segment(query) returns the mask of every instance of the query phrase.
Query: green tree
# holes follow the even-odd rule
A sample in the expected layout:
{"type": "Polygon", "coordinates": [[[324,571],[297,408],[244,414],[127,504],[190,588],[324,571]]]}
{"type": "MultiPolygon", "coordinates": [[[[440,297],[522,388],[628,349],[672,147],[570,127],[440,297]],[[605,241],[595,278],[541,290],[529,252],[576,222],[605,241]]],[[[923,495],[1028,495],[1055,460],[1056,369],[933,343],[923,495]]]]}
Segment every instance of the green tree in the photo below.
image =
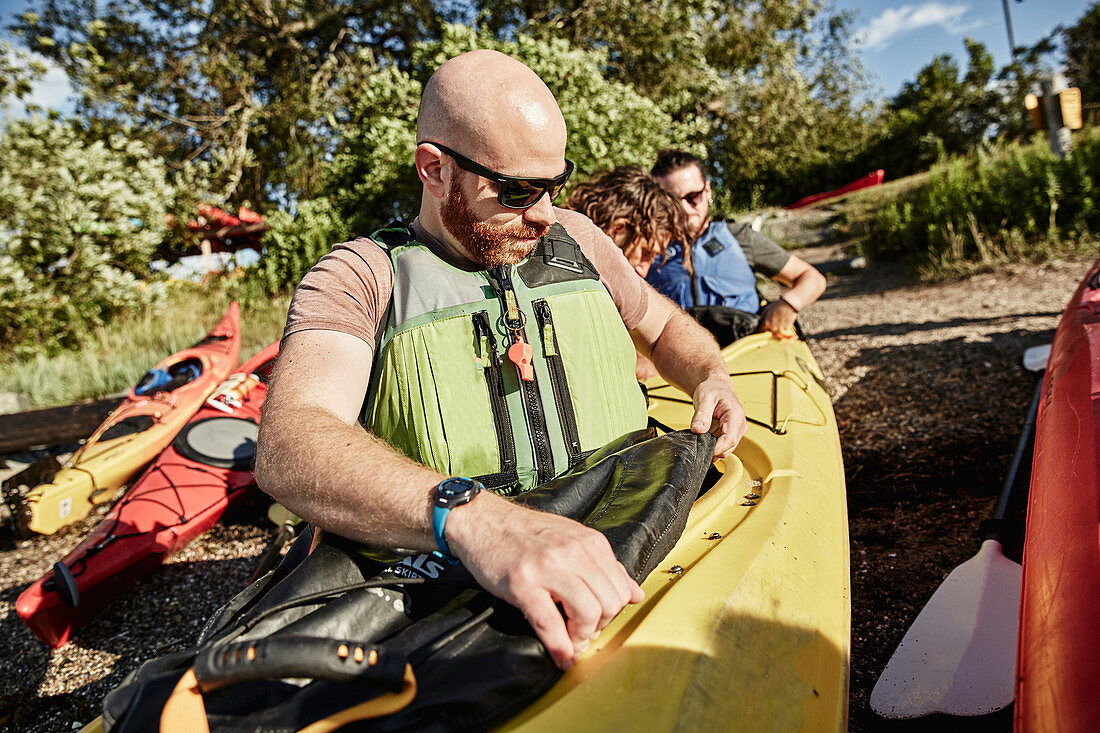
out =
{"type": "Polygon", "coordinates": [[[332,82],[342,67],[364,52],[400,59],[417,39],[435,36],[437,12],[431,0],[396,3],[379,0],[228,0],[222,3],[193,0],[110,0],[96,4],[81,0],[45,0],[39,10],[26,12],[13,27],[29,47],[61,65],[80,90],[78,113],[100,135],[128,125],[173,166],[197,160],[207,163],[206,197],[214,204],[248,200],[260,208],[273,198],[309,198],[317,192],[332,138],[327,120],[341,100],[332,93],[332,82]]]}
{"type": "Polygon", "coordinates": [[[34,117],[9,123],[0,136],[0,305],[0,341],[11,347],[54,347],[74,344],[82,331],[103,323],[115,313],[160,299],[163,287],[138,281],[147,274],[150,259],[167,232],[166,214],[174,192],[166,182],[164,163],[139,142],[122,136],[86,143],[74,126],[63,121],[34,117]]]}
{"type": "Polygon", "coordinates": [[[1061,33],[1065,49],[1066,61],[1066,72],[1075,85],[1081,89],[1083,103],[1094,103],[1100,101],[1100,2],[1094,2],[1076,22],[1074,26],[1064,29],[1061,33]]]}
{"type": "Polygon", "coordinates": [[[967,71],[960,75],[959,66],[950,55],[941,55],[918,71],[915,79],[904,84],[900,92],[888,102],[875,152],[894,177],[926,169],[944,154],[961,154],[975,150],[999,131],[1005,116],[1004,92],[990,85],[994,72],[992,58],[983,44],[967,37],[966,43],[969,59],[967,71]]]}
{"type": "Polygon", "coordinates": [[[851,14],[836,12],[825,0],[770,0],[766,2],[730,3],[717,0],[665,0],[641,4],[624,0],[554,0],[550,3],[528,0],[486,0],[483,17],[488,27],[501,32],[518,27],[534,38],[563,37],[576,47],[607,50],[606,77],[632,85],[679,121],[703,122],[700,136],[692,141],[703,146],[715,177],[720,204],[735,206],[764,202],[784,202],[820,181],[829,183],[846,174],[862,139],[869,131],[869,111],[860,100],[868,85],[850,42],[851,14]]]}
{"type": "Polygon", "coordinates": [[[576,163],[578,180],[615,165],[649,165],[659,148],[672,145],[689,147],[706,132],[703,120],[680,122],[629,84],[607,80],[602,74],[608,59],[604,50],[578,50],[562,39],[539,40],[520,33],[512,41],[499,41],[487,32],[465,26],[445,24],[441,40],[416,45],[409,72],[392,66],[375,67],[364,77],[356,97],[340,127],[342,138],[330,169],[327,190],[356,233],[365,234],[394,218],[409,219],[419,208],[420,186],[412,164],[415,137],[415,120],[422,85],[443,60],[476,48],[493,48],[524,61],[546,81],[561,107],[569,132],[567,155],[576,163]]]}
{"type": "MultiPolygon", "coordinates": [[[[719,176],[730,174],[730,186],[746,199],[750,181],[765,177],[770,192],[787,179],[804,177],[810,168],[837,172],[824,161],[851,156],[853,125],[844,122],[853,113],[859,125],[863,113],[854,102],[861,89],[861,73],[847,44],[848,17],[828,10],[825,0],[778,0],[732,4],[714,0],[662,1],[640,4],[619,0],[558,0],[547,5],[526,0],[483,0],[467,3],[420,0],[404,6],[377,0],[231,0],[215,3],[192,0],[110,0],[96,5],[80,0],[45,0],[40,11],[26,13],[15,26],[27,45],[60,64],[82,90],[79,112],[93,134],[106,135],[117,125],[130,123],[174,168],[190,160],[207,172],[204,196],[214,204],[307,200],[320,192],[329,160],[342,155],[347,120],[372,119],[361,98],[368,84],[383,84],[391,68],[424,81],[413,57],[418,44],[440,41],[444,19],[479,18],[484,37],[510,43],[564,41],[574,48],[601,52],[598,74],[616,90],[629,88],[694,133],[683,142],[710,154],[719,176]]],[[[542,76],[568,90],[571,81],[565,69],[548,68],[542,76]]],[[[610,107],[610,128],[618,124],[610,107]]]]}
{"type": "Polygon", "coordinates": [[[32,82],[45,74],[46,70],[45,65],[40,61],[31,59],[27,53],[15,48],[7,41],[0,41],[0,110],[9,99],[22,100],[30,94],[32,82]]]}

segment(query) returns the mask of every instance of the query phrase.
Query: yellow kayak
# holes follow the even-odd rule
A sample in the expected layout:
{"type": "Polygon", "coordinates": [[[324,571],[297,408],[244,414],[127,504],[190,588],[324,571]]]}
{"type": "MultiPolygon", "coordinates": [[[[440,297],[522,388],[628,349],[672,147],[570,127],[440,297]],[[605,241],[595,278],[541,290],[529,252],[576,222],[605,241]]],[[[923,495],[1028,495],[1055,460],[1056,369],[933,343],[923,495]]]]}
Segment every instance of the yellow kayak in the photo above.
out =
{"type": "MultiPolygon", "coordinates": [[[[661,565],[643,584],[647,600],[622,612],[550,691],[498,730],[520,731],[613,730],[700,730],[845,731],[847,724],[848,670],[850,647],[850,584],[845,483],[836,422],[819,368],[804,342],[761,334],[739,340],[723,351],[734,387],[751,422],[734,456],[718,464],[723,476],[694,505],[684,534],[661,565]]],[[[689,397],[657,378],[648,382],[651,418],[670,429],[688,428],[693,411],[689,397]]]]}
{"type": "Polygon", "coordinates": [[[110,501],[117,490],[163,450],[189,418],[238,363],[240,344],[239,308],[235,301],[222,320],[200,342],[165,359],[152,369],[52,479],[28,491],[21,499],[17,519],[21,527],[37,533],[51,534],[63,526],[84,518],[93,505],[110,501]]]}

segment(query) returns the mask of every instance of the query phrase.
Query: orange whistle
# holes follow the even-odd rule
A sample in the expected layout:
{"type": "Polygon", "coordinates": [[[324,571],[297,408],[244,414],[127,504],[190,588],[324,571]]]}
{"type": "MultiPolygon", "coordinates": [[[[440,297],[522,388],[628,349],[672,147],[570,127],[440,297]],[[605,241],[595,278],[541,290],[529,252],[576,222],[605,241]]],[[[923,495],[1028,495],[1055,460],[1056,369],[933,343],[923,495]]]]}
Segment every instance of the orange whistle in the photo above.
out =
{"type": "Polygon", "coordinates": [[[525,381],[534,381],[534,371],[531,365],[532,351],[530,345],[522,340],[518,340],[510,346],[507,353],[509,360],[517,366],[521,378],[525,381]]]}

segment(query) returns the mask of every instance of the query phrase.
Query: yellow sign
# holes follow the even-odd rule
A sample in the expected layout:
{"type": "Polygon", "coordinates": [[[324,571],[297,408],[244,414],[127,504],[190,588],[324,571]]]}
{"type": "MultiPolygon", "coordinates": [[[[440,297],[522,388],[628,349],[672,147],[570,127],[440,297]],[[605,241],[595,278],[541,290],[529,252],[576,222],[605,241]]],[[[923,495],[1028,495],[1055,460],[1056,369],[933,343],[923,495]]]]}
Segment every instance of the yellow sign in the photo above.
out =
{"type": "Polygon", "coordinates": [[[1059,105],[1064,126],[1072,130],[1076,130],[1082,128],[1082,108],[1081,93],[1079,89],[1070,87],[1062,91],[1058,94],[1059,105]]]}

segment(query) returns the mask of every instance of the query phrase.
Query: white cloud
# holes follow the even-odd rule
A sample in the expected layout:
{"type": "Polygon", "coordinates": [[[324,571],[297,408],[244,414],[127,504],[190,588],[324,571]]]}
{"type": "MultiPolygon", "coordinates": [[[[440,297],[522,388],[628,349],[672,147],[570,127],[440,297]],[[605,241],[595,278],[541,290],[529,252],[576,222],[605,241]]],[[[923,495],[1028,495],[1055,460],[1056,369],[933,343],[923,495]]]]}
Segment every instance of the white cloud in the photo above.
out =
{"type": "Polygon", "coordinates": [[[886,46],[891,39],[910,33],[919,29],[938,25],[951,34],[960,34],[982,25],[982,21],[963,22],[963,16],[971,7],[966,3],[955,3],[927,2],[917,5],[908,5],[888,9],[872,20],[868,25],[861,28],[854,34],[854,39],[870,50],[878,50],[886,46]]]}
{"type": "Polygon", "coordinates": [[[26,103],[34,104],[46,109],[51,109],[64,113],[71,112],[74,106],[72,98],[73,89],[63,69],[44,57],[34,54],[30,54],[34,60],[45,64],[47,70],[45,75],[33,81],[30,95],[21,101],[9,97],[0,101],[0,108],[13,117],[22,117],[27,114],[26,103]]]}

